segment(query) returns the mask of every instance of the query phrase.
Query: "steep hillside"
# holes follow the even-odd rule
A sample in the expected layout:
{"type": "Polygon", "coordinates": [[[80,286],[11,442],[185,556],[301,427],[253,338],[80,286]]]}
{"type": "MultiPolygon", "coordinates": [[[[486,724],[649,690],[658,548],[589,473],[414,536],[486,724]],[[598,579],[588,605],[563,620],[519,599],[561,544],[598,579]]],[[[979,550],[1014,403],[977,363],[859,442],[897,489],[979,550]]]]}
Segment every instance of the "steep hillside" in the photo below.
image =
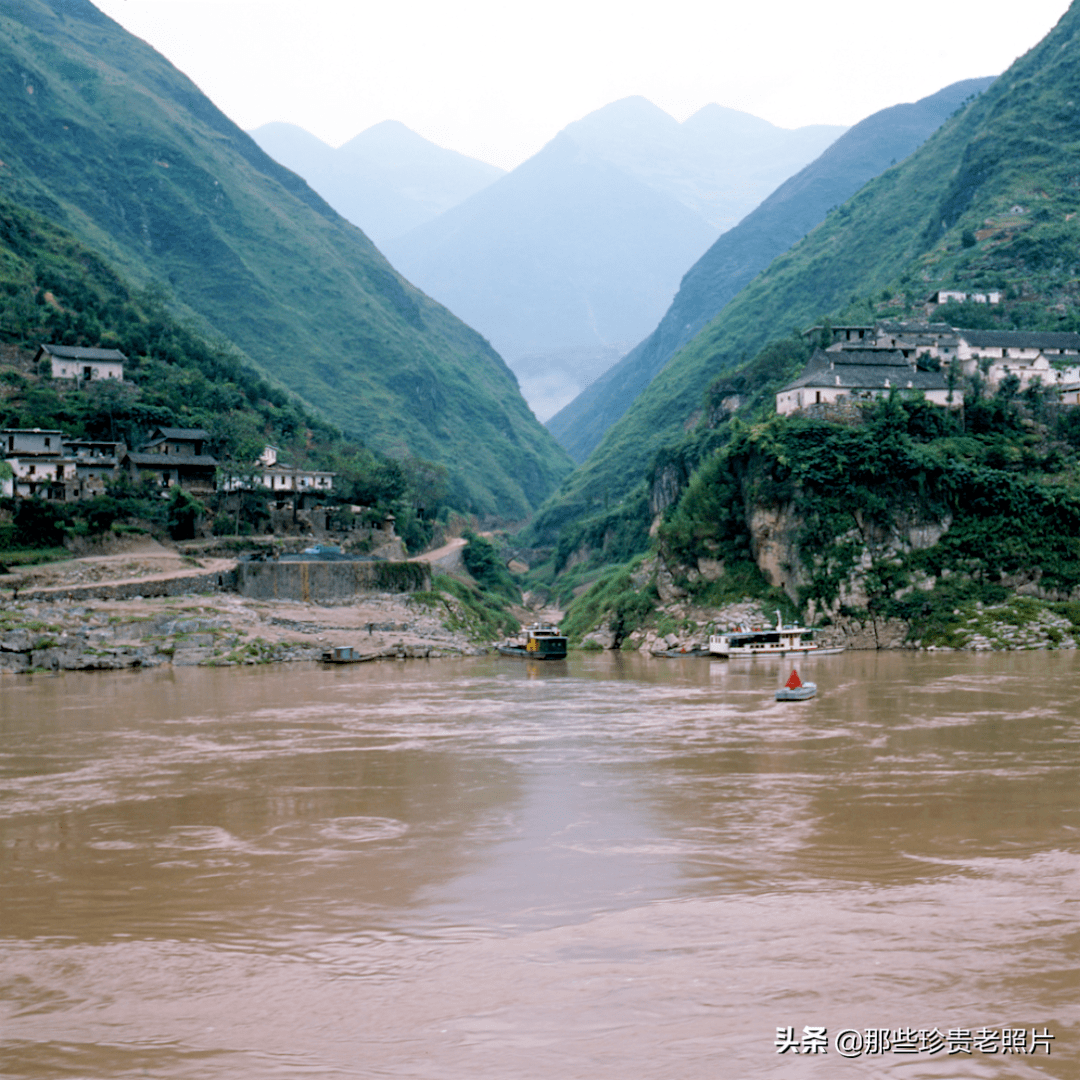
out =
{"type": "Polygon", "coordinates": [[[686,274],[672,304],[655,330],[546,424],[575,460],[582,463],[674,353],[689,341],[764,268],[821,222],[829,212],[892,164],[907,157],[969,97],[988,88],[993,78],[961,81],[915,103],[898,105],[875,113],[844,133],[822,155],[783,184],[736,226],[723,234],[686,274]]]}
{"type": "Polygon", "coordinates": [[[1017,396],[1005,389],[989,396],[972,381],[964,387],[965,409],[954,411],[896,398],[866,404],[845,424],[794,416],[727,425],[726,440],[713,447],[657,530],[650,555],[624,567],[609,567],[571,603],[563,629],[609,648],[701,647],[713,627],[746,619],[746,598],[827,628],[818,640],[858,648],[941,647],[971,649],[1075,648],[1080,638],[1080,495],[1077,451],[1080,416],[1049,404],[1038,386],[1017,396]]]}
{"type": "Polygon", "coordinates": [[[455,500],[461,507],[509,518],[522,517],[567,472],[567,458],[524,405],[512,374],[482,338],[402,279],[358,229],[346,222],[300,179],[273,161],[161,56],[116,25],[85,0],[0,0],[0,193],[68,228],[137,284],[155,280],[170,288],[179,306],[200,317],[204,327],[232,341],[262,368],[369,446],[443,462],[452,470],[455,500]]]}
{"type": "Polygon", "coordinates": [[[361,229],[381,249],[389,241],[434,218],[498,179],[505,172],[497,167],[435,145],[396,121],[385,121],[365,130],[336,150],[296,125],[272,122],[250,132],[252,137],[273,159],[298,174],[339,213],[361,229]]]}
{"type": "MultiPolygon", "coordinates": [[[[270,442],[293,464],[335,471],[334,494],[338,499],[395,513],[398,533],[414,552],[431,542],[447,493],[447,470],[425,461],[389,459],[344,439],[339,431],[280,386],[269,383],[230,344],[208,340],[195,329],[178,321],[165,307],[158,289],[133,290],[108,263],[59,226],[0,196],[0,428],[56,428],[71,436],[142,446],[155,426],[203,428],[210,432],[209,450],[224,464],[243,470],[270,442]],[[124,381],[104,380],[82,385],[51,377],[51,364],[33,364],[39,343],[97,344],[125,353],[124,381]]],[[[62,534],[85,536],[108,531],[131,519],[165,528],[171,519],[185,534],[206,511],[177,487],[165,501],[158,485],[117,481],[109,493],[69,504],[31,500],[5,504],[0,515],[0,547],[53,548],[61,542],[62,534]]],[[[207,499],[215,533],[264,530],[268,524],[265,501],[253,497],[226,512],[220,498],[207,499]]]]}
{"type": "Polygon", "coordinates": [[[0,381],[0,426],[61,428],[68,435],[125,442],[138,447],[156,425],[210,429],[214,451],[232,458],[240,442],[250,439],[257,452],[270,441],[299,461],[328,452],[341,435],[281,387],[269,384],[233,349],[222,343],[210,343],[165,311],[156,289],[134,292],[105,261],[62,228],[0,196],[0,339],[7,360],[16,362],[0,381]],[[123,383],[101,382],[78,389],[62,382],[38,381],[30,361],[41,342],[98,345],[122,350],[128,358],[123,383]]]}
{"type": "Polygon", "coordinates": [[[984,93],[938,131],[913,155],[871,182],[758,277],[666,365],[537,520],[542,534],[589,511],[599,500],[618,500],[635,485],[659,447],[676,441],[694,415],[710,382],[770,341],[831,314],[866,320],[872,313],[865,305],[845,311],[854,299],[882,298],[894,315],[925,311],[919,304],[932,289],[947,285],[1001,287],[1011,300],[1001,312],[1019,325],[1046,325],[1057,320],[1072,329],[1079,297],[1080,131],[1075,103],[1080,97],[1080,9],[1074,4],[1047,38],[1017,62],[984,93]]]}
{"type": "Polygon", "coordinates": [[[407,277],[483,333],[512,366],[536,414],[548,417],[654,327],[669,304],[683,273],[714,240],[720,228],[729,227],[786,176],[815,155],[844,129],[823,127],[786,131],[743,113],[711,107],[682,124],[641,97],[613,103],[572,124],[530,160],[453,210],[385,246],[386,253],[407,277]]]}

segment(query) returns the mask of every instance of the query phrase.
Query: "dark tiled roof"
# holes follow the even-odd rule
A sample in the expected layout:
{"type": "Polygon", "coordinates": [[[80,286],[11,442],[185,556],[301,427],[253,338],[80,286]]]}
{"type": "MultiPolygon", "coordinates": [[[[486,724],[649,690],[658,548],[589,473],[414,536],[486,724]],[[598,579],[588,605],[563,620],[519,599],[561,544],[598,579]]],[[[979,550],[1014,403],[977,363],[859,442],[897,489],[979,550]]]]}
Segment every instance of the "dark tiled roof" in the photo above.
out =
{"type": "Polygon", "coordinates": [[[314,475],[335,476],[338,474],[330,471],[298,466],[285,465],[279,462],[271,466],[263,466],[255,471],[273,474],[279,474],[292,477],[291,476],[295,474],[307,474],[314,475]]]}
{"type": "Polygon", "coordinates": [[[164,427],[155,427],[153,434],[159,437],[152,440],[156,442],[165,439],[197,441],[205,441],[210,439],[210,433],[202,429],[191,429],[164,427]]]}
{"type": "Polygon", "coordinates": [[[902,334],[943,333],[952,333],[953,329],[949,324],[942,322],[930,322],[903,321],[899,322],[883,322],[878,325],[878,329],[884,332],[902,334]]]}
{"type": "MultiPolygon", "coordinates": [[[[831,327],[832,332],[844,332],[853,330],[872,331],[874,326],[867,324],[838,324],[831,327]]],[[[819,332],[824,329],[824,324],[818,324],[808,328],[802,332],[804,337],[814,332],[819,332]]]]}
{"type": "Polygon", "coordinates": [[[116,361],[123,362],[128,358],[121,352],[114,349],[106,349],[42,344],[39,350],[61,359],[82,360],[116,361]]]}
{"type": "Polygon", "coordinates": [[[863,346],[855,348],[847,348],[834,353],[827,354],[831,363],[837,367],[845,366],[895,368],[899,367],[910,368],[912,364],[899,349],[863,346]]]}
{"type": "Polygon", "coordinates": [[[957,329],[956,333],[970,345],[983,348],[994,348],[1001,347],[1047,349],[1080,349],[1080,333],[1036,331],[994,331],[957,329]]]}
{"type": "Polygon", "coordinates": [[[895,365],[870,364],[864,365],[838,365],[833,369],[818,367],[808,368],[796,379],[782,388],[780,392],[807,387],[826,387],[850,389],[885,389],[895,387],[901,389],[934,390],[947,388],[947,379],[939,372],[928,372],[915,369],[910,363],[906,363],[902,371],[895,365]]]}
{"type": "Polygon", "coordinates": [[[185,466],[208,467],[216,467],[218,463],[215,457],[211,455],[196,455],[174,454],[168,455],[152,453],[133,453],[126,455],[125,460],[139,467],[159,469],[167,469],[185,466]]]}

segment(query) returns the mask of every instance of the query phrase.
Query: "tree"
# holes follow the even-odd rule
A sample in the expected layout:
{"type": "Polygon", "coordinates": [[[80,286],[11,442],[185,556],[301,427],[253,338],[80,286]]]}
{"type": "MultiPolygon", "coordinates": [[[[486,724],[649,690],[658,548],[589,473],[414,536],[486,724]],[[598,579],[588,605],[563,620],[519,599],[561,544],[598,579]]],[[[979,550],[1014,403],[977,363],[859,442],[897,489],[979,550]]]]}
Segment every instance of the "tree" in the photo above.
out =
{"type": "Polygon", "coordinates": [[[431,518],[435,517],[448,489],[449,472],[446,467],[420,458],[409,457],[398,462],[408,485],[406,494],[418,516],[431,518]]]}
{"type": "Polygon", "coordinates": [[[207,507],[178,484],[171,488],[167,511],[167,527],[171,537],[175,540],[194,539],[199,518],[206,512],[207,507]]]}

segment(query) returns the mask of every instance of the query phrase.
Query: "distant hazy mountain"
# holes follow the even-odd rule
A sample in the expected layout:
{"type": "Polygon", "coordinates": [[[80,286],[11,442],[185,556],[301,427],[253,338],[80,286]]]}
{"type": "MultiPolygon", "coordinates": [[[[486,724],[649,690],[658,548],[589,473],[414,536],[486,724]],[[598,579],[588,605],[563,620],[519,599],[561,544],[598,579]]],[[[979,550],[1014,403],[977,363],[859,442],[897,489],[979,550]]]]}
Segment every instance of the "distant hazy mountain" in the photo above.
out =
{"type": "MultiPolygon", "coordinates": [[[[961,81],[915,103],[898,105],[875,113],[850,129],[810,164],[789,179],[734,228],[723,234],[687,273],[672,304],[654,332],[547,422],[549,428],[580,464],[600,442],[605,432],[626,412],[635,399],[677,350],[693,338],[728,302],[762,270],[824,219],[830,209],[844,202],[872,178],[912,153],[970,96],[980,92],[993,82],[993,77],[961,81]]],[[[719,108],[712,105],[685,122],[690,125],[707,112],[719,108]]]]}
{"type": "Polygon", "coordinates": [[[779,128],[755,116],[715,104],[706,105],[682,124],[642,97],[632,97],[612,103],[569,125],[565,130],[575,142],[657,190],[670,194],[722,232],[731,228],[786,179],[813,159],[847,130],[842,126],[816,125],[792,130],[779,128]]]}
{"type": "Polygon", "coordinates": [[[336,150],[296,125],[271,122],[249,133],[268,155],[306,180],[335,210],[363,230],[381,249],[387,241],[432,219],[498,179],[505,170],[438,146],[396,121],[388,120],[369,128],[336,150]]]}
{"type": "Polygon", "coordinates": [[[384,251],[405,276],[486,336],[517,374],[523,393],[539,416],[549,416],[607,368],[661,318],[684,273],[725,227],[729,227],[788,175],[819,154],[844,128],[817,127],[786,131],[746,114],[710,105],[682,124],[641,97],[613,103],[570,125],[532,159],[440,217],[385,245],[384,251]]]}
{"type": "Polygon", "coordinates": [[[577,145],[567,134],[561,134],[534,156],[498,182],[424,226],[386,246],[388,257],[407,277],[485,335],[517,374],[527,400],[542,415],[544,396],[573,393],[580,373],[598,375],[662,313],[682,272],[708,247],[716,231],[695,212],[577,145]]]}

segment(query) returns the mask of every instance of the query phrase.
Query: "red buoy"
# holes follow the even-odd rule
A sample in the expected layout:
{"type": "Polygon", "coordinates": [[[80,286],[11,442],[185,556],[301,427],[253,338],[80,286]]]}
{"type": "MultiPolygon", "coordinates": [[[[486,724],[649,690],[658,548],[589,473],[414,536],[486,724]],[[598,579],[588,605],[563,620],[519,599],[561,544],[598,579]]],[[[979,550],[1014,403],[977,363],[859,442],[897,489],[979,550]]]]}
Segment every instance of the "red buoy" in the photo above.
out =
{"type": "Polygon", "coordinates": [[[803,685],[796,669],[793,670],[785,685],[790,689],[794,690],[799,688],[803,685]]]}

